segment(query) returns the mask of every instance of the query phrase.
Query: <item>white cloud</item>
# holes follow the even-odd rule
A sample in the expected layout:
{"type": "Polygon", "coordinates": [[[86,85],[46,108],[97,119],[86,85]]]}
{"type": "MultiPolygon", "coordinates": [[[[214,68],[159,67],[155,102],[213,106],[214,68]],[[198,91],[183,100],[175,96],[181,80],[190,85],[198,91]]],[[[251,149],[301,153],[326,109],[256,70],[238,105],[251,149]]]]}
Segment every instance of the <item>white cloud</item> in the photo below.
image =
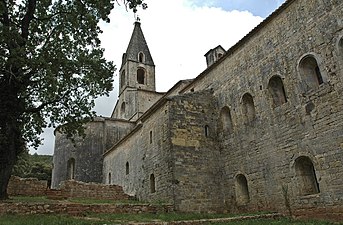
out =
{"type": "MultiPolygon", "coordinates": [[[[204,55],[208,50],[215,47],[220,44],[227,49],[238,41],[253,28],[262,21],[262,18],[254,16],[248,12],[233,11],[229,12],[221,9],[207,6],[201,7],[197,7],[189,1],[185,0],[175,0],[171,2],[164,0],[147,0],[148,5],[148,9],[144,11],[140,10],[138,11],[141,22],[141,26],[156,66],[156,83],[157,91],[166,91],[174,85],[178,80],[185,79],[194,78],[202,72],[206,67],[206,63],[204,55]]],[[[118,81],[117,75],[121,62],[122,55],[126,50],[133,29],[134,17],[132,12],[127,12],[123,6],[116,6],[111,15],[111,24],[101,24],[104,31],[101,35],[102,45],[105,49],[105,56],[108,60],[112,60],[116,64],[118,69],[115,76],[114,90],[108,98],[104,97],[98,99],[95,109],[99,115],[110,116],[117,99],[118,81]]],[[[38,154],[52,154],[53,144],[49,138],[45,145],[39,149],[38,154]]],[[[45,134],[45,137],[50,136],[45,134]]]]}

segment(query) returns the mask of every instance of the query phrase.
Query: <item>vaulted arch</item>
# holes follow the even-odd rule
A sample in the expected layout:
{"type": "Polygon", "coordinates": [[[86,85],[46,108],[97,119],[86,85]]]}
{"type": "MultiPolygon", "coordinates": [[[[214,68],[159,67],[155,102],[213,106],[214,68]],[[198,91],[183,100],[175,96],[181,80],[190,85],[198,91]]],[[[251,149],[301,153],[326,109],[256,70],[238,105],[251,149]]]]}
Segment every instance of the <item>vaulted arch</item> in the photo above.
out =
{"type": "Polygon", "coordinates": [[[224,136],[232,133],[233,131],[233,125],[232,121],[231,112],[229,107],[226,106],[222,108],[220,112],[220,122],[219,126],[221,133],[222,131],[224,136]]]}
{"type": "Polygon", "coordinates": [[[295,170],[298,186],[299,194],[302,195],[308,195],[315,194],[320,192],[319,185],[316,175],[315,169],[311,159],[309,157],[305,156],[299,156],[295,161],[295,170]]]}
{"type": "Polygon", "coordinates": [[[299,71],[303,80],[304,80],[307,89],[314,89],[318,88],[318,86],[324,82],[322,74],[316,58],[312,55],[306,55],[300,60],[299,67],[299,71]]]}
{"type": "Polygon", "coordinates": [[[246,177],[242,174],[238,174],[236,177],[235,183],[236,197],[236,201],[238,205],[244,205],[248,203],[250,199],[249,192],[248,183],[246,177]]]}
{"type": "Polygon", "coordinates": [[[255,118],[256,117],[255,106],[253,98],[251,94],[247,93],[245,93],[242,98],[242,112],[245,119],[245,122],[252,122],[255,118]]]}
{"type": "Polygon", "coordinates": [[[281,105],[287,102],[287,100],[285,91],[282,79],[278,76],[273,76],[269,81],[268,86],[268,90],[272,98],[273,106],[276,107],[281,105]]]}

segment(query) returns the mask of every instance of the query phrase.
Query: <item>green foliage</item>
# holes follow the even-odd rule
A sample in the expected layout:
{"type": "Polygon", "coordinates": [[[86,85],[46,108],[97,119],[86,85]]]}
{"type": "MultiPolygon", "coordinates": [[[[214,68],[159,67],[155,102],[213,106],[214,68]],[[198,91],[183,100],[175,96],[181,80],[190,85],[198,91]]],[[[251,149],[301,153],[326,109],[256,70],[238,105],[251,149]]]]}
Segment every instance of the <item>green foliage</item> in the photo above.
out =
{"type": "Polygon", "coordinates": [[[50,181],[51,180],[52,172],[52,156],[50,155],[39,155],[37,154],[31,155],[25,151],[20,154],[17,162],[13,169],[12,174],[12,175],[17,176],[24,178],[36,178],[40,180],[46,180],[50,181]]]}
{"type": "Polygon", "coordinates": [[[2,215],[0,218],[0,225],[21,225],[25,224],[36,225],[91,225],[102,224],[102,225],[107,222],[104,221],[96,221],[85,218],[75,218],[70,216],[62,215],[8,215],[2,215]]]}
{"type": "MultiPolygon", "coordinates": [[[[98,25],[100,21],[109,22],[109,15],[117,1],[103,0],[23,0],[19,1],[0,1],[0,133],[0,199],[7,198],[6,187],[18,154],[24,151],[28,143],[37,148],[41,141],[39,137],[45,127],[60,127],[59,131],[63,132],[69,137],[83,134],[83,123],[90,121],[96,113],[91,110],[94,106],[94,101],[98,96],[107,95],[112,89],[113,74],[116,69],[113,63],[105,60],[104,51],[100,44],[99,35],[102,31],[98,25]]],[[[146,7],[142,0],[122,0],[127,7],[136,12],[138,6],[146,7]]],[[[45,169],[37,165],[36,173],[45,169]]]]}
{"type": "Polygon", "coordinates": [[[326,225],[343,224],[341,223],[335,223],[327,221],[309,220],[295,220],[287,218],[281,218],[279,219],[261,219],[247,220],[228,222],[217,223],[213,223],[211,224],[218,225],[227,225],[225,224],[232,225],[326,225]]]}

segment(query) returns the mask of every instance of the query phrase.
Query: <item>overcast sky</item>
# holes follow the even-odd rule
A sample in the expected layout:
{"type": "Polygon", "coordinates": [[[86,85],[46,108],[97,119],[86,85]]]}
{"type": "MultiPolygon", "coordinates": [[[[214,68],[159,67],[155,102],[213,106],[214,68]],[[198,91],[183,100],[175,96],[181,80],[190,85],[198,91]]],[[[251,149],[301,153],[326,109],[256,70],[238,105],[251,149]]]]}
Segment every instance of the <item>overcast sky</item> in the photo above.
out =
{"type": "MultiPolygon", "coordinates": [[[[138,15],[141,20],[141,26],[147,42],[156,67],[156,87],[158,92],[165,92],[179,80],[193,78],[200,74],[207,67],[204,55],[207,51],[219,45],[227,49],[238,41],[266,17],[282,4],[286,0],[175,0],[171,1],[163,0],[144,0],[148,5],[148,10],[138,10],[138,15]]],[[[101,37],[106,59],[113,61],[119,70],[122,55],[126,50],[134,25],[134,14],[130,11],[126,11],[125,7],[117,5],[112,11],[110,24],[100,24],[104,32],[101,37]]],[[[95,108],[97,115],[110,116],[116,102],[118,93],[118,69],[114,75],[114,88],[109,97],[103,97],[97,100],[95,108]]],[[[29,153],[48,154],[53,154],[54,140],[53,130],[45,130],[43,136],[45,143],[36,150],[31,149],[29,153]]]]}

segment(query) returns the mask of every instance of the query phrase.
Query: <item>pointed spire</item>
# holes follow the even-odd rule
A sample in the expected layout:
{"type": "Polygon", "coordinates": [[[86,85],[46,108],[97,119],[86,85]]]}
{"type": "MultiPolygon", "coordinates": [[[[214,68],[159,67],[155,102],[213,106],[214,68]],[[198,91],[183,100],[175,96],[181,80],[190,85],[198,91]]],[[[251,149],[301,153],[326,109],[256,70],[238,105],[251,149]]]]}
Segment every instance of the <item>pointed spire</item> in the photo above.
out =
{"type": "Polygon", "coordinates": [[[140,22],[136,21],[135,24],[133,32],[126,52],[123,57],[123,64],[128,60],[132,61],[139,62],[138,56],[139,57],[139,52],[143,52],[145,60],[144,59],[144,64],[155,66],[152,58],[146,41],[143,34],[140,24],[140,22]]]}

